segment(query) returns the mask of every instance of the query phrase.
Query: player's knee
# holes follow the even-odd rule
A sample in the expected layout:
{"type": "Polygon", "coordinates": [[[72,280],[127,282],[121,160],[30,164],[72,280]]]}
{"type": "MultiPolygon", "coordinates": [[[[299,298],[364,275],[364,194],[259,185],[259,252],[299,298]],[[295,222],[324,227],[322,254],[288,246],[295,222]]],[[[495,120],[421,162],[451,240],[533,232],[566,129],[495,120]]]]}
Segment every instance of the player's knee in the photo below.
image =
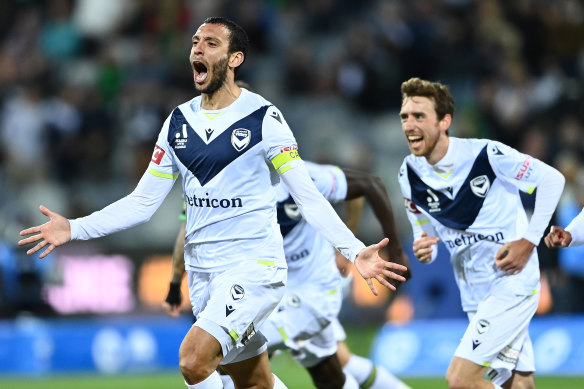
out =
{"type": "Polygon", "coordinates": [[[342,368],[335,354],[324,359],[314,366],[307,369],[317,389],[342,389],[345,383],[345,376],[342,370],[342,368]]]}
{"type": "Polygon", "coordinates": [[[468,384],[470,384],[466,378],[449,370],[446,375],[446,380],[447,384],[450,389],[463,389],[472,388],[473,386],[468,384]]]}
{"type": "Polygon", "coordinates": [[[187,353],[182,350],[179,353],[179,366],[182,374],[188,384],[191,385],[201,382],[211,375],[216,367],[210,365],[204,362],[196,353],[187,353]]]}

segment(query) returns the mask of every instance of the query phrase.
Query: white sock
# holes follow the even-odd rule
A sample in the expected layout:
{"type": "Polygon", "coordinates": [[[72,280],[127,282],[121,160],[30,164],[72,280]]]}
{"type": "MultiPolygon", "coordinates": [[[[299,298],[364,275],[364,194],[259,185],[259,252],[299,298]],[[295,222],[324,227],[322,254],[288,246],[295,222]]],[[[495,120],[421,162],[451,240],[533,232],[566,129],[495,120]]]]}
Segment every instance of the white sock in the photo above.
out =
{"type": "Polygon", "coordinates": [[[357,381],[361,385],[366,382],[372,370],[373,366],[372,362],[368,359],[352,354],[348,362],[344,367],[343,370],[350,375],[352,375],[357,381]]]}
{"type": "Polygon", "coordinates": [[[502,389],[502,387],[494,383],[492,383],[492,384],[494,388],[495,389],[502,389]]]}
{"type": "Polygon", "coordinates": [[[373,383],[369,388],[372,389],[411,389],[411,388],[390,372],[385,369],[384,367],[377,365],[377,375],[373,383]]]}
{"type": "Polygon", "coordinates": [[[355,377],[361,387],[371,389],[405,389],[409,388],[408,386],[384,368],[380,366],[375,366],[371,360],[357,355],[352,354],[348,362],[344,368],[345,372],[355,377]]]}
{"type": "Polygon", "coordinates": [[[343,387],[343,389],[359,389],[359,384],[355,378],[351,375],[346,372],[344,372],[345,374],[345,383],[343,387]]]}
{"type": "Polygon", "coordinates": [[[274,374],[273,373],[274,379],[274,384],[273,389],[287,389],[287,386],[274,374]]]}
{"type": "Polygon", "coordinates": [[[190,385],[185,382],[185,383],[189,389],[221,389],[223,388],[223,384],[219,375],[216,370],[212,374],[203,381],[197,384],[191,385],[190,385]]]}
{"type": "Polygon", "coordinates": [[[229,375],[225,374],[226,375],[220,374],[219,375],[221,380],[223,384],[223,388],[226,389],[235,389],[234,384],[232,379],[229,375]]]}

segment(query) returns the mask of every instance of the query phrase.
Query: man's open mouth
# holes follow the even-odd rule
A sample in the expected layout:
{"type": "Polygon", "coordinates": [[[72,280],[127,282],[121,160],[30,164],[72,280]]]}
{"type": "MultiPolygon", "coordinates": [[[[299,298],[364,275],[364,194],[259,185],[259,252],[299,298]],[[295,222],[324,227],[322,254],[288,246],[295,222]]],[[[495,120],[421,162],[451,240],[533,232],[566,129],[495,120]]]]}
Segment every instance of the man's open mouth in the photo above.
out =
{"type": "Polygon", "coordinates": [[[195,82],[201,83],[205,81],[207,77],[207,66],[201,62],[197,61],[193,61],[194,76],[195,82]]]}

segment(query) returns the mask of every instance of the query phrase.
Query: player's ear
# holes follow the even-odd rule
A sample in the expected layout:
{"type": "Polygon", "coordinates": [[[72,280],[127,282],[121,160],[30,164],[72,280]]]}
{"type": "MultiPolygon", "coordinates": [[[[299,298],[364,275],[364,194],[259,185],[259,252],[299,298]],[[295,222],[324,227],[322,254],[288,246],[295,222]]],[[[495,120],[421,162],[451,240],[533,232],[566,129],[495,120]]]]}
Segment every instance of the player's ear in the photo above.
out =
{"type": "Polygon", "coordinates": [[[239,51],[232,53],[229,57],[229,66],[233,68],[236,68],[242,64],[244,60],[244,56],[243,52],[239,51]]]}
{"type": "Polygon", "coordinates": [[[443,118],[439,121],[439,126],[441,130],[446,131],[448,130],[452,122],[452,116],[449,114],[445,114],[443,118]]]}

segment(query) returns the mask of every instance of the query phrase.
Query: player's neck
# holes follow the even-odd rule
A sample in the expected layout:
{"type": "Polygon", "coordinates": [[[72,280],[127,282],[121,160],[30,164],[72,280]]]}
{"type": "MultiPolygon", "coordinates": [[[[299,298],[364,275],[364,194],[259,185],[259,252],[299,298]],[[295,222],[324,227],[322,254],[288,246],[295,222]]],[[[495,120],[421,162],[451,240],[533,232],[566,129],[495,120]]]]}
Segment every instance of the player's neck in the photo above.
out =
{"type": "Polygon", "coordinates": [[[443,135],[437,143],[434,148],[430,155],[426,156],[427,162],[431,165],[435,165],[439,162],[444,158],[448,151],[449,145],[449,136],[443,135]]]}
{"type": "Polygon", "coordinates": [[[206,110],[219,110],[224,108],[230,105],[239,97],[241,93],[241,89],[233,82],[228,82],[226,81],[221,88],[211,94],[202,93],[201,107],[206,110]]]}

